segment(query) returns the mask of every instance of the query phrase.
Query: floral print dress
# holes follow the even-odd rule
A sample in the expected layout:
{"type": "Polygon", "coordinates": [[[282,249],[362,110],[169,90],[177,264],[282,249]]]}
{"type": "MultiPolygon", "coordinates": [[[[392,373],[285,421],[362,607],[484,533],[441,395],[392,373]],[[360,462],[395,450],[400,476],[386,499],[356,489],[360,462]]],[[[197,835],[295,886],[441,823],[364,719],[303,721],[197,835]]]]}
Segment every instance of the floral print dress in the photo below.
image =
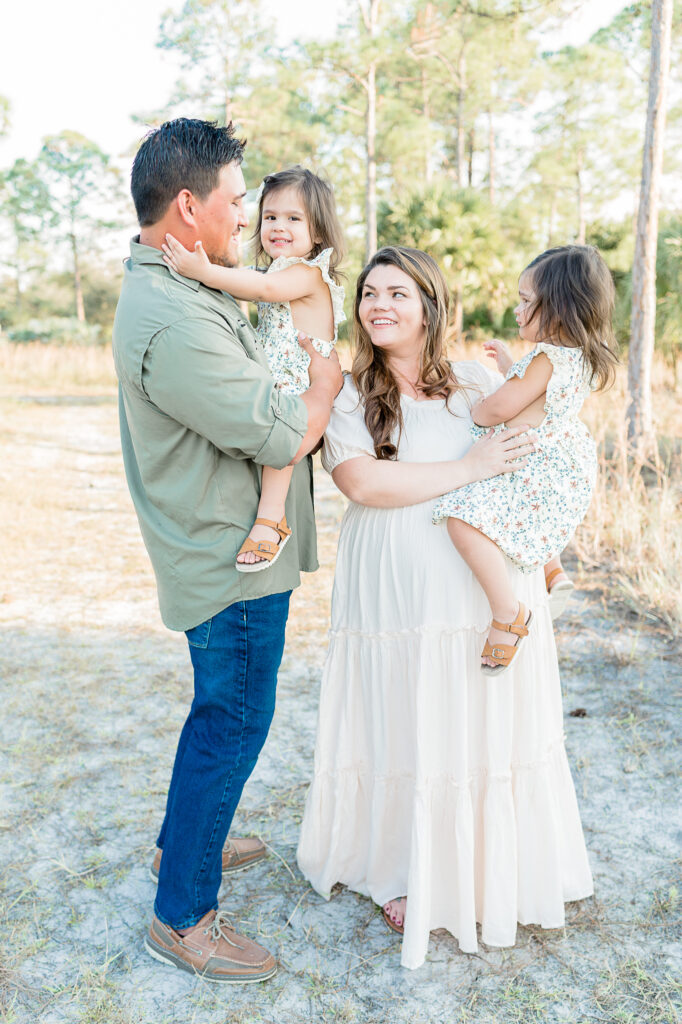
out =
{"type": "MultiPolygon", "coordinates": [[[[596,477],[597,463],[595,442],[577,415],[591,389],[591,378],[580,349],[541,343],[510,368],[505,378],[523,377],[532,359],[543,352],[552,363],[552,374],[546,389],[545,418],[534,430],[539,445],[528,458],[526,468],[467,485],[442,496],[434,506],[432,521],[437,525],[452,517],[465,521],[492,539],[520,570],[529,572],[544,564],[564,549],[588,510],[596,477]]],[[[472,425],[472,432],[476,439],[486,434],[489,429],[472,425]]],[[[504,423],[494,427],[496,433],[507,428],[504,423]]]]}
{"type": "MultiPolygon", "coordinates": [[[[256,339],[264,351],[272,374],[278,388],[287,393],[299,395],[309,387],[308,368],[311,359],[298,343],[298,331],[294,325],[289,302],[266,303],[259,301],[256,339]]],[[[333,281],[329,271],[329,264],[332,251],[330,247],[311,259],[281,256],[274,260],[266,273],[278,272],[298,263],[318,268],[329,289],[332,303],[334,323],[334,339],[330,341],[311,338],[314,348],[324,356],[329,357],[337,339],[338,326],[345,318],[343,307],[344,299],[344,288],[333,281]]]]}

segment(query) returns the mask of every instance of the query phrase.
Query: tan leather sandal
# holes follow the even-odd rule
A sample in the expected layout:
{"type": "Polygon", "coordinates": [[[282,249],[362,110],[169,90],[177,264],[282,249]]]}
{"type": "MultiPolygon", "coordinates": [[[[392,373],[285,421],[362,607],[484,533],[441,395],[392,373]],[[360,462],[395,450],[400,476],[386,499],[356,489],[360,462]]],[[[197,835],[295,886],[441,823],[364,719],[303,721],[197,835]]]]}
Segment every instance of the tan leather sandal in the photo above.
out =
{"type": "Polygon", "coordinates": [[[256,542],[247,536],[237,555],[253,552],[260,556],[260,561],[249,563],[235,562],[236,568],[239,572],[247,573],[258,572],[269,568],[275,563],[292,534],[292,530],[288,528],[285,517],[278,523],[272,520],[257,517],[254,524],[264,525],[276,531],[280,538],[279,543],[263,540],[256,542]]]}
{"type": "Polygon", "coordinates": [[[556,568],[545,575],[545,581],[546,587],[549,597],[548,603],[552,620],[556,620],[563,612],[570,597],[572,592],[575,588],[571,580],[567,578],[564,580],[553,583],[557,576],[565,573],[564,568],[556,568]]]}
{"type": "Polygon", "coordinates": [[[493,646],[486,640],[481,657],[489,657],[495,662],[494,666],[481,664],[481,670],[484,675],[497,677],[505,672],[510,666],[512,661],[518,650],[523,639],[528,636],[530,625],[532,621],[532,612],[526,609],[520,601],[517,617],[512,623],[500,623],[496,619],[492,620],[491,627],[499,630],[508,632],[516,635],[517,639],[514,644],[497,644],[493,646]]]}

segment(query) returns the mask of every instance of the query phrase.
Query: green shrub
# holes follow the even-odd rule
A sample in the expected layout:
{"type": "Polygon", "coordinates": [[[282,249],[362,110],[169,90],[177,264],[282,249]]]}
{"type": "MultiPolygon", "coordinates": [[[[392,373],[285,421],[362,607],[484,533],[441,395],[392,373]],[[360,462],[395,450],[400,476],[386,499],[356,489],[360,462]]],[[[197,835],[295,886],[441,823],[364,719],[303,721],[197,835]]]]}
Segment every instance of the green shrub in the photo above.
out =
{"type": "Polygon", "coordinates": [[[60,345],[71,344],[90,346],[104,344],[105,340],[102,335],[102,327],[98,324],[89,324],[78,321],[75,317],[49,317],[44,319],[31,319],[7,330],[7,336],[10,341],[16,343],[24,343],[37,342],[60,345]]]}

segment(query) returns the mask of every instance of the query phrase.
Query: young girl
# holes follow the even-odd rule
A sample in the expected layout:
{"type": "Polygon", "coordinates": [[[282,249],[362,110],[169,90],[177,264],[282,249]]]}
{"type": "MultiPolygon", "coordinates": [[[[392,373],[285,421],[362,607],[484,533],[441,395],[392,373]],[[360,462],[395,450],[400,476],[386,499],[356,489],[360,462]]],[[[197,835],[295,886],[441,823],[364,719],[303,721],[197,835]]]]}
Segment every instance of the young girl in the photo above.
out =
{"type": "Polygon", "coordinates": [[[603,388],[612,382],[616,360],[611,319],[614,303],[614,288],[609,270],[595,247],[572,245],[548,249],[529,264],[519,280],[520,302],[515,312],[521,338],[534,344],[533,350],[515,364],[502,342],[489,343],[506,380],[499,389],[472,407],[476,437],[492,426],[498,429],[528,423],[537,437],[537,449],[528,457],[526,469],[467,485],[440,498],[433,511],[434,524],[447,519],[448,534],[486,593],[494,619],[482,655],[482,673],[498,676],[508,669],[531,625],[532,613],[517,600],[509,582],[504,554],[523,571],[532,571],[560,553],[587,512],[596,475],[596,446],[577,414],[591,388],[603,388]]]}
{"type": "MultiPolygon", "coordinates": [[[[308,367],[310,360],[298,343],[298,330],[309,335],[316,350],[328,358],[336,341],[338,325],[345,317],[343,310],[344,292],[336,269],[343,255],[342,234],[330,186],[313,173],[298,166],[265,177],[261,190],[256,231],[256,267],[264,254],[269,262],[266,273],[253,269],[228,268],[210,263],[199,241],[191,253],[169,234],[163,248],[165,261],[176,271],[207,286],[229,292],[234,298],[258,302],[257,339],[264,350],[277,387],[288,393],[299,394],[309,388],[308,367]]],[[[261,494],[256,521],[237,556],[236,567],[240,572],[258,572],[275,563],[291,534],[285,518],[285,503],[293,468],[275,469],[263,466],[261,494]]]]}

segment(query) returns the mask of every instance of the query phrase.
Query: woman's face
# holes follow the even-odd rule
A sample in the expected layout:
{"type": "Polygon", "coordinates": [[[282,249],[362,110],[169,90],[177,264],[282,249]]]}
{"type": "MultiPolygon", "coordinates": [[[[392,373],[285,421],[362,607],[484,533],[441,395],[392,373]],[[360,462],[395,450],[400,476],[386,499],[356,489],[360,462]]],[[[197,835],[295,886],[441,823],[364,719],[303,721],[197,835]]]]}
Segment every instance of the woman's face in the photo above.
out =
{"type": "Polygon", "coordinates": [[[372,269],[365,280],[358,312],[359,318],[373,345],[386,350],[388,354],[403,357],[421,354],[426,338],[426,322],[418,284],[407,274],[392,264],[380,264],[372,269]]]}

